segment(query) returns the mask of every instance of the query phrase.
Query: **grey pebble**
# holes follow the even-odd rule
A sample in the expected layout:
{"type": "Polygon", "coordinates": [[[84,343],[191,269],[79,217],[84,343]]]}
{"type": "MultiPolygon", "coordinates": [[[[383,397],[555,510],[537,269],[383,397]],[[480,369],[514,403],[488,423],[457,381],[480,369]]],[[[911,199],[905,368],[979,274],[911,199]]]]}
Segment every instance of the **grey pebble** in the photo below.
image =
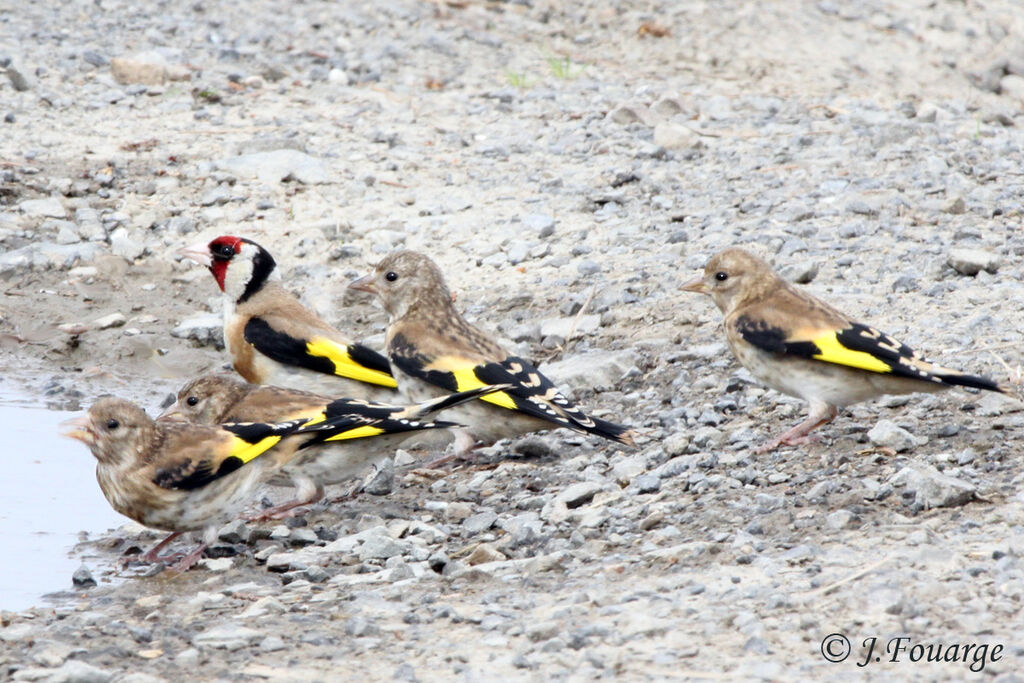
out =
{"type": "Polygon", "coordinates": [[[72,583],[75,587],[82,588],[88,588],[96,586],[97,583],[93,576],[91,570],[84,564],[77,569],[75,571],[72,576],[72,583]]]}

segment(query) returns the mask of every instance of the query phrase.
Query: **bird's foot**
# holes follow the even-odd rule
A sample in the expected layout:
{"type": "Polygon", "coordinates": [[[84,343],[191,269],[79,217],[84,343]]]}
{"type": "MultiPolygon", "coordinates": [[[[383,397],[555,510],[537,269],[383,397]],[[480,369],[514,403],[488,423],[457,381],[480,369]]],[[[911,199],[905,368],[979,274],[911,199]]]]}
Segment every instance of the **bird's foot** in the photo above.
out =
{"type": "Polygon", "coordinates": [[[175,563],[169,566],[172,571],[181,572],[187,571],[199,561],[209,544],[203,543],[189,553],[183,556],[175,563]]]}
{"type": "Polygon", "coordinates": [[[816,435],[784,435],[768,441],[755,449],[754,453],[759,455],[773,451],[781,446],[800,446],[820,442],[821,438],[816,435]]]}
{"type": "Polygon", "coordinates": [[[286,519],[291,517],[298,516],[308,513],[309,509],[298,509],[307,504],[307,501],[294,500],[267,508],[259,512],[244,515],[240,518],[248,522],[261,522],[286,519]]]}

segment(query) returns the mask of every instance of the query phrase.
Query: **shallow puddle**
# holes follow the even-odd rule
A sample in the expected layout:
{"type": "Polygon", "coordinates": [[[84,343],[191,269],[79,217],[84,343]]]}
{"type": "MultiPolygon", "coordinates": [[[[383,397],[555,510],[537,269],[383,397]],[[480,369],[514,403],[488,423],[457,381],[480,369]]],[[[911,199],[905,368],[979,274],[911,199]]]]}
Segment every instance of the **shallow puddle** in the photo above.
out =
{"type": "MultiPolygon", "coordinates": [[[[0,610],[19,610],[44,603],[42,594],[72,589],[71,576],[83,560],[69,555],[83,531],[93,535],[123,525],[127,520],[112,510],[104,498],[95,479],[95,459],[83,445],[60,435],[59,423],[79,413],[50,410],[7,387],[0,385],[0,433],[3,439],[2,462],[5,474],[0,479],[0,536],[4,546],[0,558],[0,610]]],[[[98,580],[100,567],[90,566],[98,580]]]]}

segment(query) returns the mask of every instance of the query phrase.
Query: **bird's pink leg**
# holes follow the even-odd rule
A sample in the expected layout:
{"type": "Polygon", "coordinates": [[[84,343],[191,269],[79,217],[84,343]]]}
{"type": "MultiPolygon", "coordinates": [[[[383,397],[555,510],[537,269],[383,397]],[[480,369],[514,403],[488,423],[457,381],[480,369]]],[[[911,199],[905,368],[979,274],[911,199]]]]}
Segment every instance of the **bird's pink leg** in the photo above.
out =
{"type": "Polygon", "coordinates": [[[807,419],[797,425],[776,438],[770,440],[756,449],[757,455],[772,451],[782,445],[793,446],[806,444],[814,439],[807,435],[816,428],[832,421],[838,414],[838,408],[827,404],[812,405],[810,413],[807,419]]]}
{"type": "Polygon", "coordinates": [[[168,561],[168,559],[177,559],[180,555],[175,555],[168,558],[163,558],[159,557],[159,552],[165,548],[171,541],[182,535],[183,532],[173,532],[144,554],[138,558],[142,561],[148,563],[153,563],[161,561],[168,561]]]}
{"type": "Polygon", "coordinates": [[[457,459],[468,460],[474,459],[471,452],[476,446],[476,440],[470,432],[464,429],[452,428],[452,432],[454,436],[453,448],[451,452],[422,465],[421,467],[425,469],[433,469],[457,459]]]}
{"type": "Polygon", "coordinates": [[[241,517],[247,521],[264,521],[287,518],[298,514],[295,508],[319,501],[324,495],[323,486],[311,480],[299,480],[295,499],[266,509],[260,512],[241,517]]]}

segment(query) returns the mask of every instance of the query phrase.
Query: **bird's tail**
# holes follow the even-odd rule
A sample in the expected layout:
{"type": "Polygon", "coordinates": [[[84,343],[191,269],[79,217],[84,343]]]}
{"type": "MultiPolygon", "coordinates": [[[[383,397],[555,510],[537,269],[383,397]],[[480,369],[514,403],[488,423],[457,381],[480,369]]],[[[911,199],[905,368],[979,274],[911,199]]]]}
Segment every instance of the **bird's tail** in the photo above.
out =
{"type": "Polygon", "coordinates": [[[944,384],[955,386],[961,386],[1002,393],[1008,395],[1015,395],[1015,391],[1008,385],[1000,383],[987,377],[970,374],[935,366],[933,366],[930,373],[944,384]]]}
{"type": "Polygon", "coordinates": [[[412,420],[424,420],[436,414],[445,409],[497,392],[513,388],[513,384],[493,384],[469,390],[458,392],[409,406],[401,417],[412,420]]]}
{"type": "Polygon", "coordinates": [[[593,426],[586,429],[587,432],[631,447],[635,446],[635,439],[636,433],[635,429],[597,418],[590,417],[593,426]]]}

